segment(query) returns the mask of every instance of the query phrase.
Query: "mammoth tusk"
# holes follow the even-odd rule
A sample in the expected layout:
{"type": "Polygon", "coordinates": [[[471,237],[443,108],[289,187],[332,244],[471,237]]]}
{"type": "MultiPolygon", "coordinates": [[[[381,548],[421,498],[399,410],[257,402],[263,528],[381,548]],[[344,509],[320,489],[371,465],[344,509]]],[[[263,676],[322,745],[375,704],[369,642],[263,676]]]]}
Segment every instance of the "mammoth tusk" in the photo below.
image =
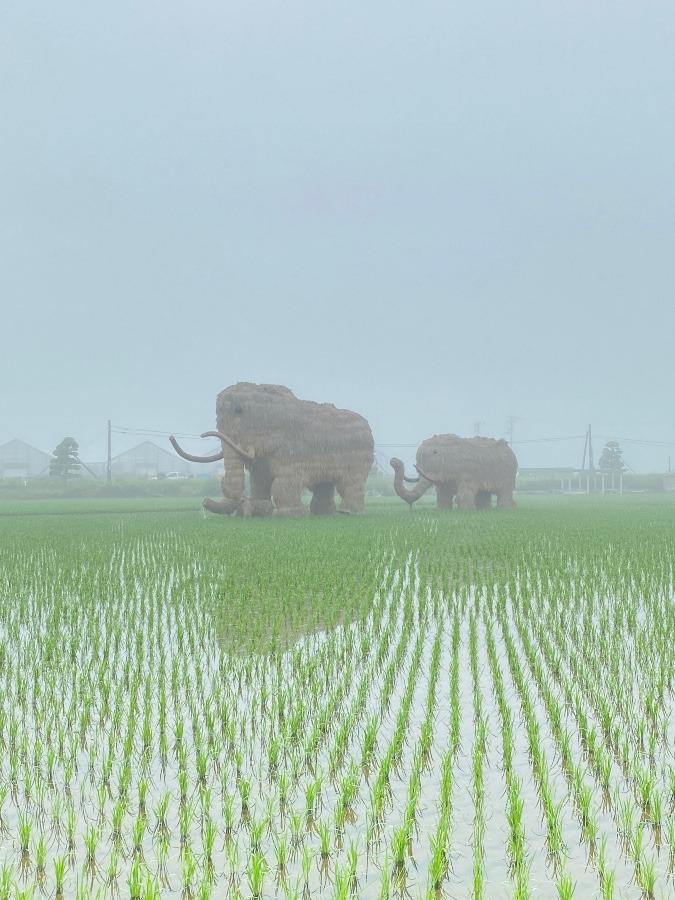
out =
{"type": "Polygon", "coordinates": [[[205,456],[199,456],[188,453],[181,448],[173,435],[170,435],[169,439],[176,452],[183,458],[189,461],[200,463],[207,463],[216,462],[223,459],[223,453],[222,448],[219,453],[205,456]]]}
{"type": "Polygon", "coordinates": [[[216,429],[215,431],[208,431],[203,433],[200,437],[216,437],[218,438],[246,460],[251,461],[255,460],[255,455],[254,451],[248,451],[244,450],[226,435],[216,429]]]}
{"type": "Polygon", "coordinates": [[[408,483],[418,483],[419,481],[419,477],[415,478],[404,475],[402,480],[408,483]]]}
{"type": "Polygon", "coordinates": [[[416,465],[415,464],[415,468],[421,477],[425,480],[432,484],[438,483],[436,482],[438,481],[431,478],[427,475],[416,465]]]}

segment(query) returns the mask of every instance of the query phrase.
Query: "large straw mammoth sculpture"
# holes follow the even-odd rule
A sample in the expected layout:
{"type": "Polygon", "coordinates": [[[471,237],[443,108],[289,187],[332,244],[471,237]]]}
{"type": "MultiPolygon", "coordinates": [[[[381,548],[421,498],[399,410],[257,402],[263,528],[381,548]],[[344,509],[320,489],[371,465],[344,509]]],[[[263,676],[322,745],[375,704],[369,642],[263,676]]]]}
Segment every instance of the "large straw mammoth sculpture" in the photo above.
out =
{"type": "Polygon", "coordinates": [[[308,513],[300,498],[304,488],[312,491],[309,513],[323,515],[337,512],[355,514],[363,513],[366,480],[373,464],[373,437],[368,423],[362,416],[327,403],[320,404],[299,399],[285,386],[242,382],[226,388],[218,395],[216,406],[217,430],[201,435],[218,437],[221,442],[221,452],[208,456],[195,456],[182,450],[173,436],[169,439],[179,455],[191,461],[204,462],[224,460],[225,474],[222,480],[223,499],[217,502],[209,498],[203,501],[205,508],[218,514],[270,515],[275,507],[278,515],[298,517],[308,513]],[[250,497],[245,496],[245,470],[250,473],[250,497]],[[335,490],[342,500],[338,509],[335,504],[335,490]]]}
{"type": "Polygon", "coordinates": [[[418,449],[416,459],[417,478],[406,478],[403,461],[393,457],[390,462],[395,472],[394,488],[399,496],[412,506],[432,485],[436,486],[438,508],[443,509],[452,508],[455,497],[458,508],[467,510],[487,508],[492,505],[492,494],[497,495],[497,508],[509,508],[515,506],[513,495],[517,470],[517,459],[506,441],[483,437],[462,438],[454,434],[440,434],[425,440],[418,449]],[[403,481],[417,482],[411,491],[404,486],[403,481]]]}

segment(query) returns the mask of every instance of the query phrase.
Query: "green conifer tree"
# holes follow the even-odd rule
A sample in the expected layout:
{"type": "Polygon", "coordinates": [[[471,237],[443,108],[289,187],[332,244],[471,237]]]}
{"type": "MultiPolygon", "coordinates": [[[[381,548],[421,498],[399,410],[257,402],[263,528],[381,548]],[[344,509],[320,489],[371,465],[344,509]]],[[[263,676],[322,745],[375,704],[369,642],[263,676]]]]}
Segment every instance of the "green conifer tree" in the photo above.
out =
{"type": "Polygon", "coordinates": [[[65,437],[54,450],[54,457],[50,463],[50,476],[59,477],[66,481],[72,478],[76,478],[80,477],[80,473],[81,463],[78,456],[79,444],[71,437],[65,437]]]}

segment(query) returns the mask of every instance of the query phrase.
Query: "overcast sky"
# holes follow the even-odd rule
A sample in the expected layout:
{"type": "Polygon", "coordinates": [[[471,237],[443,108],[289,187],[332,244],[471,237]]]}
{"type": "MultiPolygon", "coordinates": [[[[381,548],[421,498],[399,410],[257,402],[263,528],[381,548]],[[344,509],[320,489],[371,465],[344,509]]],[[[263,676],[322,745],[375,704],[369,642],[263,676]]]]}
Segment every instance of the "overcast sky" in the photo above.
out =
{"type": "MultiPolygon", "coordinates": [[[[515,449],[522,465],[580,465],[584,438],[553,443],[541,439],[578,437],[593,423],[598,457],[605,436],[662,443],[624,443],[625,458],[635,469],[663,470],[675,455],[675,7],[671,0],[448,0],[394,3],[389,0],[191,0],[117,0],[113,3],[6,1],[0,7],[0,292],[1,302],[0,443],[17,437],[50,452],[66,434],[79,440],[83,459],[104,458],[106,422],[148,430],[198,433],[214,425],[215,394],[238,380],[287,384],[299,396],[357,410],[369,419],[383,463],[395,448],[444,432],[505,436],[507,416],[515,415],[514,430],[515,449]]],[[[138,442],[136,436],[115,434],[115,451],[138,442]]]]}

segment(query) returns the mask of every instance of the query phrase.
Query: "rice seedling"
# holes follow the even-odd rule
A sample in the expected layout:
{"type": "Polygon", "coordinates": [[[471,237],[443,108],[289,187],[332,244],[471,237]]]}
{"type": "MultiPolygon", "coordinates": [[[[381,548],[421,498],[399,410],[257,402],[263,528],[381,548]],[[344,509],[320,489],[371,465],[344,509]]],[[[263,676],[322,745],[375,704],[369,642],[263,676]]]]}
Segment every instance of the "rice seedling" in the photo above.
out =
{"type": "Polygon", "coordinates": [[[405,861],[409,838],[409,833],[408,829],[405,825],[399,828],[393,830],[391,844],[391,855],[395,870],[402,871],[405,867],[405,861]]]}
{"type": "Polygon", "coordinates": [[[85,860],[87,867],[91,870],[95,869],[96,865],[96,854],[100,837],[100,834],[97,828],[93,826],[88,826],[84,832],[85,860]]]}
{"type": "Polygon", "coordinates": [[[637,869],[639,870],[643,856],[644,844],[644,826],[642,822],[639,822],[633,831],[630,844],[631,853],[637,869]]]}
{"type": "Polygon", "coordinates": [[[322,785],[322,778],[318,777],[307,784],[305,795],[306,799],[306,815],[307,819],[313,819],[317,811],[317,807],[320,797],[322,785]]]}
{"type": "Polygon", "coordinates": [[[561,856],[565,849],[565,846],[562,833],[563,825],[562,812],[564,805],[564,800],[560,800],[558,804],[553,803],[550,793],[546,795],[545,808],[545,815],[547,827],[547,833],[546,840],[550,854],[556,863],[559,862],[561,856]]]}
{"type": "Polygon", "coordinates": [[[277,869],[278,874],[281,878],[285,877],[289,861],[289,845],[288,840],[284,832],[281,832],[274,841],[274,846],[277,869]]]}
{"type": "Polygon", "coordinates": [[[322,860],[326,860],[330,855],[330,847],[331,843],[330,838],[330,825],[326,822],[319,822],[317,825],[317,830],[320,841],[320,855],[322,860]]]}
{"type": "Polygon", "coordinates": [[[344,869],[338,869],[335,875],[332,896],[335,900],[345,900],[352,895],[352,891],[349,871],[344,869]]]}
{"type": "Polygon", "coordinates": [[[197,878],[198,868],[198,862],[189,845],[183,847],[181,859],[181,866],[183,890],[190,894],[194,891],[197,878]]]}
{"type": "Polygon", "coordinates": [[[127,880],[127,884],[130,900],[140,900],[143,889],[143,873],[139,857],[134,857],[127,880]]]}
{"type": "Polygon", "coordinates": [[[449,838],[449,828],[447,818],[443,817],[439,823],[437,831],[430,836],[430,840],[431,858],[429,866],[429,877],[430,885],[434,891],[440,891],[448,869],[448,859],[447,850],[449,838]]]}
{"type": "Polygon", "coordinates": [[[218,832],[215,822],[211,818],[207,818],[204,823],[203,828],[203,855],[209,869],[213,867],[213,861],[214,849],[218,832]]]}
{"type": "Polygon", "coordinates": [[[305,833],[305,819],[297,810],[291,810],[289,817],[289,826],[291,837],[291,842],[292,846],[296,847],[303,843],[305,833]]]}
{"type": "Polygon", "coordinates": [[[249,835],[250,847],[253,852],[257,852],[261,849],[263,837],[267,829],[268,822],[267,819],[262,819],[258,821],[252,816],[249,821],[248,829],[249,831],[249,835]]]}
{"type": "Polygon", "coordinates": [[[363,766],[369,763],[374,753],[376,747],[378,727],[379,722],[377,717],[373,717],[368,722],[364,733],[361,756],[361,765],[363,766]]]}
{"type": "Polygon", "coordinates": [[[105,871],[105,878],[107,886],[114,890],[121,872],[119,852],[114,848],[106,864],[105,871]]]}
{"type": "Polygon", "coordinates": [[[636,867],[636,875],[644,896],[650,900],[655,896],[655,888],[658,880],[656,861],[652,858],[642,858],[639,867],[636,867]]]}
{"type": "Polygon", "coordinates": [[[155,819],[155,831],[166,833],[169,829],[168,822],[168,812],[171,796],[169,792],[164,792],[161,796],[153,811],[155,819]]]}
{"type": "Polygon", "coordinates": [[[664,813],[663,808],[663,801],[662,794],[657,790],[653,790],[650,798],[651,822],[655,830],[656,829],[660,829],[663,822],[664,813]]]}
{"type": "Polygon", "coordinates": [[[27,813],[19,813],[18,831],[21,853],[24,858],[28,858],[29,854],[30,841],[33,823],[30,817],[27,813]]]}
{"type": "Polygon", "coordinates": [[[302,851],[301,862],[302,869],[303,891],[305,893],[309,893],[309,887],[312,859],[312,852],[305,846],[302,851]]]}
{"type": "Polygon", "coordinates": [[[65,874],[67,870],[67,856],[55,856],[53,860],[55,893],[57,897],[62,897],[64,892],[65,880],[65,874]]]}
{"type": "Polygon", "coordinates": [[[242,778],[238,780],[237,786],[239,791],[241,802],[241,809],[242,817],[245,818],[249,813],[249,805],[250,801],[251,785],[249,780],[242,778]]]}
{"type": "Polygon", "coordinates": [[[227,870],[229,872],[228,887],[230,891],[239,883],[238,880],[240,868],[240,853],[239,844],[237,839],[232,839],[225,845],[227,870]]]}
{"type": "Polygon", "coordinates": [[[13,893],[14,887],[14,866],[3,862],[2,866],[0,869],[0,900],[9,900],[13,893]]]}
{"type": "Polygon", "coordinates": [[[576,884],[568,873],[563,873],[556,884],[557,896],[560,900],[572,900],[576,888],[576,884]]]}
{"type": "Polygon", "coordinates": [[[194,809],[192,805],[188,805],[180,804],[178,812],[179,832],[181,849],[189,846],[192,829],[194,816],[194,809]]]}

